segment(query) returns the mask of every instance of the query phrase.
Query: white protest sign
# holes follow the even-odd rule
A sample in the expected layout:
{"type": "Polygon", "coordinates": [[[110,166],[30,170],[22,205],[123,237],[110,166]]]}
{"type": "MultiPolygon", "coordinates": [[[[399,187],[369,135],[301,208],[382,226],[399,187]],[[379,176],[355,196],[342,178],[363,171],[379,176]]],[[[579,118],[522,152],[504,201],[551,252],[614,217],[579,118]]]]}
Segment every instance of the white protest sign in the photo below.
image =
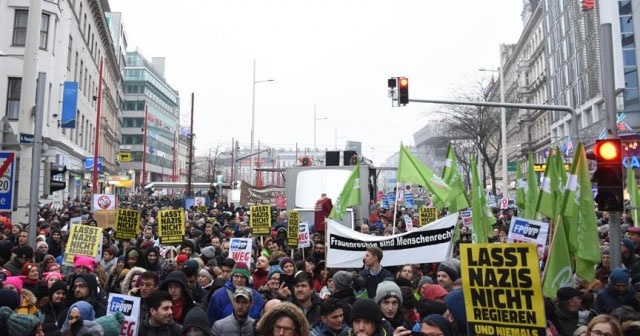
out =
{"type": "Polygon", "coordinates": [[[109,293],[107,314],[110,315],[120,312],[125,316],[125,320],[121,326],[119,336],[133,336],[138,335],[140,321],[139,319],[141,303],[140,298],[132,296],[112,293],[109,293]]]}
{"type": "Polygon", "coordinates": [[[252,259],[251,257],[252,243],[250,238],[231,238],[230,241],[229,255],[236,263],[241,262],[250,265],[252,259]]]}
{"type": "Polygon", "coordinates": [[[298,248],[305,248],[310,246],[310,241],[309,226],[307,222],[304,222],[299,224],[298,244],[298,248]]]}

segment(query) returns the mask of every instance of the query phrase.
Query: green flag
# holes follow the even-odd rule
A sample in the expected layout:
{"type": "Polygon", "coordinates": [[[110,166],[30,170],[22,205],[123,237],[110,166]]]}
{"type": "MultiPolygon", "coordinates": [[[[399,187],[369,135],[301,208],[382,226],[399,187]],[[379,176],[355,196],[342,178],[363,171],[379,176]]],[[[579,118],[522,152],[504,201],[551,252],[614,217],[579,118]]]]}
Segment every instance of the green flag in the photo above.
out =
{"type": "Polygon", "coordinates": [[[537,175],[534,169],[534,164],[531,152],[528,156],[527,177],[527,192],[525,209],[523,217],[529,219],[535,219],[537,201],[539,192],[538,187],[537,175]]]}
{"type": "Polygon", "coordinates": [[[599,249],[593,246],[599,246],[599,240],[593,196],[591,188],[591,179],[585,151],[583,144],[579,143],[575,152],[567,184],[566,183],[562,209],[563,222],[568,224],[566,229],[569,252],[575,257],[576,273],[579,277],[589,282],[593,280],[595,276],[595,266],[600,262],[601,258],[599,249]]]}
{"type": "Polygon", "coordinates": [[[486,209],[487,205],[485,193],[480,183],[480,179],[477,170],[476,158],[472,158],[470,163],[472,183],[472,230],[473,228],[472,241],[475,243],[487,243],[489,234],[492,228],[486,226],[486,209]]]}
{"type": "Polygon", "coordinates": [[[553,153],[548,157],[545,172],[537,202],[536,211],[553,220],[557,219],[560,209],[560,205],[556,204],[561,201],[561,195],[558,194],[559,190],[560,177],[558,176],[558,172],[556,165],[557,160],[555,158],[553,153]]]}
{"type": "Polygon", "coordinates": [[[626,184],[627,192],[629,193],[631,210],[630,211],[631,217],[635,225],[640,225],[638,221],[640,218],[639,214],[640,210],[636,210],[640,205],[640,193],[638,189],[637,182],[635,177],[635,173],[630,162],[628,162],[626,170],[626,184]]]}
{"type": "Polygon", "coordinates": [[[450,187],[452,191],[449,195],[449,199],[445,202],[450,212],[453,212],[470,207],[465,192],[464,184],[458,169],[457,161],[454,147],[449,143],[447,151],[447,157],[443,172],[442,178],[450,187]]]}
{"type": "MultiPolygon", "coordinates": [[[[422,186],[426,188],[440,200],[447,200],[452,190],[444,181],[437,176],[402,145],[401,145],[400,149],[398,166],[397,171],[397,181],[402,182],[411,182],[422,186]]],[[[439,204],[439,206],[443,206],[443,204],[439,204]]]]}
{"type": "Polygon", "coordinates": [[[361,194],[359,178],[360,176],[360,166],[356,164],[356,168],[352,172],[350,176],[344,186],[342,191],[338,197],[334,206],[328,218],[334,218],[339,220],[343,219],[347,207],[361,204],[361,194]]]}
{"type": "MultiPolygon", "coordinates": [[[[563,221],[560,219],[554,226],[554,235],[551,243],[549,249],[547,260],[544,271],[542,284],[543,290],[543,295],[550,298],[556,298],[558,289],[562,287],[573,287],[572,279],[573,275],[572,263],[567,244],[565,230],[563,226],[563,221]]],[[[592,245],[590,248],[595,249],[592,245]]],[[[597,244],[595,250],[597,250],[597,244]]]]}
{"type": "Polygon", "coordinates": [[[515,203],[518,208],[519,213],[523,213],[526,206],[526,193],[527,185],[524,181],[522,177],[521,167],[519,161],[517,161],[516,168],[516,194],[515,203]]]}
{"type": "Polygon", "coordinates": [[[554,157],[556,161],[555,164],[556,170],[557,168],[560,183],[558,185],[558,190],[561,196],[564,192],[564,188],[566,184],[567,180],[567,173],[565,169],[564,160],[563,161],[562,151],[558,148],[556,148],[554,157]]]}

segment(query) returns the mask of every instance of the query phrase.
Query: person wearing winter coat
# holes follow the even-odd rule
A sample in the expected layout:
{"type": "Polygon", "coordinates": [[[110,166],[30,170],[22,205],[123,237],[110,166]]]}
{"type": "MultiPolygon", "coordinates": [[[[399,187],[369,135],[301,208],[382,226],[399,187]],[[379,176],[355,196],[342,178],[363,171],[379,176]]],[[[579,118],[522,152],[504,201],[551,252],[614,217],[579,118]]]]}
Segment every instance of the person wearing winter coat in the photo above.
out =
{"type": "Polygon", "coordinates": [[[256,329],[257,333],[263,336],[272,336],[279,335],[285,331],[292,331],[297,332],[297,335],[310,335],[310,328],[308,322],[303,313],[297,306],[289,302],[281,302],[276,304],[263,315],[258,322],[256,329]]]}
{"type": "MultiPolygon", "coordinates": [[[[237,263],[231,273],[230,279],[228,279],[223,287],[216,290],[211,297],[207,309],[207,316],[210,321],[216,321],[232,314],[233,310],[231,297],[232,297],[236,287],[244,287],[249,286],[249,280],[251,276],[245,263],[237,263]]],[[[253,304],[250,309],[249,316],[255,319],[259,318],[264,304],[263,298],[256,290],[252,289],[253,304]]]]}
{"type": "Polygon", "coordinates": [[[150,295],[148,299],[149,313],[142,317],[142,321],[139,329],[138,336],[180,336],[183,329],[181,325],[175,322],[172,315],[173,299],[169,293],[163,290],[158,290],[150,295]]]}
{"type": "Polygon", "coordinates": [[[215,322],[210,330],[214,336],[230,335],[249,336],[253,336],[253,329],[254,319],[249,316],[249,311],[253,303],[253,294],[251,289],[247,287],[236,287],[233,297],[233,313],[230,315],[222,319],[215,322]]]}
{"type": "Polygon", "coordinates": [[[634,288],[629,283],[630,279],[629,270],[622,268],[614,268],[611,272],[607,286],[596,294],[594,305],[594,309],[598,314],[609,313],[614,309],[622,305],[629,305],[638,311],[638,302],[635,298],[636,292],[634,288]]]}
{"type": "MultiPolygon", "coordinates": [[[[191,291],[189,290],[184,272],[179,269],[168,274],[166,278],[162,283],[159,289],[169,293],[172,301],[172,307],[171,307],[173,319],[178,323],[182,323],[188,312],[196,305],[192,297],[191,291]]],[[[151,310],[151,306],[148,304],[149,310],[151,310]]]]}
{"type": "Polygon", "coordinates": [[[67,289],[67,283],[61,280],[57,280],[49,289],[49,295],[42,298],[38,303],[38,307],[44,316],[43,329],[45,336],[60,336],[61,334],[60,330],[62,315],[65,311],[65,300],[67,289]]]}

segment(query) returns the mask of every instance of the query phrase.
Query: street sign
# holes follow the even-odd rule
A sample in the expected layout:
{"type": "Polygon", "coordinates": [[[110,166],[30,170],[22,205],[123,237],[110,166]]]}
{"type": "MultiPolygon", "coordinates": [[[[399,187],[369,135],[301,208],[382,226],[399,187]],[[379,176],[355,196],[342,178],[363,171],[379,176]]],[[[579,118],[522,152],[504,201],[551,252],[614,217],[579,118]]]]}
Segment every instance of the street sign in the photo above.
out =
{"type": "Polygon", "coordinates": [[[15,162],[15,152],[0,152],[0,211],[12,211],[13,207],[13,197],[15,162]]]}
{"type": "Polygon", "coordinates": [[[34,142],[34,134],[20,133],[20,143],[23,144],[33,144],[34,142]]]}
{"type": "Polygon", "coordinates": [[[517,168],[517,161],[509,161],[508,164],[508,172],[516,172],[517,168]]]}

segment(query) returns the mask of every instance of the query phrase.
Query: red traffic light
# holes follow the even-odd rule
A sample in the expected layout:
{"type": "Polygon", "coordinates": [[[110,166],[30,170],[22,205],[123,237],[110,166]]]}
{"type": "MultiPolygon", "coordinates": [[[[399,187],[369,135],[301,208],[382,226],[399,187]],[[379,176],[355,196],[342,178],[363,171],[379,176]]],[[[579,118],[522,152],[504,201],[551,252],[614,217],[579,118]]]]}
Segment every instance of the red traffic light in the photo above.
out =
{"type": "Polygon", "coordinates": [[[399,86],[402,88],[408,88],[409,82],[408,83],[408,78],[404,77],[400,77],[399,80],[399,86]]]}
{"type": "Polygon", "coordinates": [[[622,156],[621,139],[605,139],[603,140],[597,140],[593,152],[599,162],[622,162],[622,156]]]}

